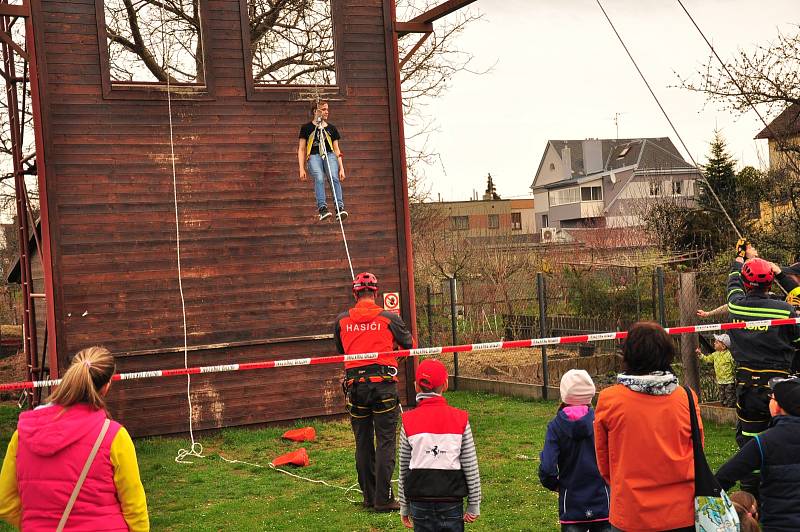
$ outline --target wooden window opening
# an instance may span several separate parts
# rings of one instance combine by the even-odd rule
[[[346,93],[339,42],[343,42],[341,3],[333,0],[308,0],[301,10],[291,3],[280,10],[266,0],[240,0],[245,78],[248,100],[276,100],[289,101],[322,99],[331,100],[343,99]]]
[[[204,14],[208,12],[206,0],[182,0],[164,5],[163,12],[157,0],[96,0],[96,7],[102,81],[104,97],[114,99],[165,99],[168,83],[172,97],[176,99],[210,99],[212,80],[206,65],[206,46],[204,37],[208,34]]]

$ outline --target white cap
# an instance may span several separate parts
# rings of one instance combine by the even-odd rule
[[[720,342],[724,344],[726,347],[730,348],[731,342],[730,338],[728,334],[714,334],[713,336],[715,340]]]
[[[587,405],[591,403],[596,391],[595,385],[587,371],[579,369],[573,369],[566,372],[562,377],[560,385],[560,391],[562,402],[569,405]]]

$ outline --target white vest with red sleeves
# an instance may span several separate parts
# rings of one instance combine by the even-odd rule
[[[450,406],[442,396],[424,398],[415,409],[402,415],[402,424],[407,438],[412,449],[408,476],[404,484],[405,495],[408,500],[437,500],[460,499],[468,495],[466,479],[461,464],[462,438],[468,423],[468,413]]]

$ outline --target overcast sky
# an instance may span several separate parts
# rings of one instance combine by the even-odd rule
[[[501,197],[530,197],[529,188],[548,139],[616,138],[614,115],[619,112],[619,138],[669,136],[683,154],[683,150],[603,16],[594,0],[479,0],[472,6],[484,14],[484,21],[477,22],[460,37],[459,47],[474,54],[476,67],[496,64],[490,73],[480,76],[464,73],[454,77],[450,91],[427,106],[438,128],[428,141],[441,155],[441,163],[425,170],[433,199],[468,200],[474,188],[482,194],[490,171]],[[698,163],[703,164],[715,126],[721,130],[728,143],[730,153],[744,165],[761,166],[767,162],[765,142],[752,139],[764,127],[753,112],[740,117],[721,110],[717,104],[707,103],[703,96],[679,88],[677,75],[692,76],[711,53],[675,0],[602,0],[603,5]],[[685,4],[723,59],[731,58],[738,49],[748,49],[774,40],[779,30],[793,32],[798,21],[798,0],[684,0]]]

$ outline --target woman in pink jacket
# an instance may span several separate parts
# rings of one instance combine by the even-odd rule
[[[145,494],[140,478],[134,445],[125,428],[108,418],[104,398],[108,392],[115,369],[114,359],[106,348],[90,347],[77,353],[70,367],[46,405],[20,415],[17,430],[11,438],[0,474],[0,519],[26,531],[55,530],[86,531],[106,530],[123,531],[148,531],[149,523]]]

